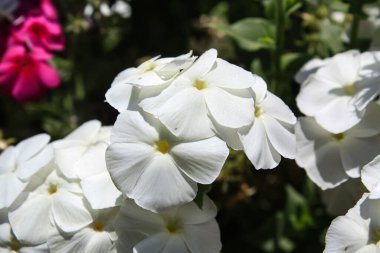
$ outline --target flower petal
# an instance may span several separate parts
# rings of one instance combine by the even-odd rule
[[[88,228],[86,228],[76,233],[71,237],[66,238],[60,234],[56,234],[48,238],[48,242],[49,248],[52,252],[60,253],[77,252],[85,252],[85,249],[91,238],[93,234]]]
[[[5,173],[7,174],[0,175],[0,209],[4,208],[5,207],[10,207],[12,204],[20,194],[25,188],[27,184],[23,182],[18,179],[15,174],[11,173]]]
[[[155,235],[151,236],[144,240],[138,243],[133,249],[133,253],[164,253],[168,252],[169,253],[171,251],[165,251],[164,249],[170,239],[170,238],[169,234],[161,232]],[[183,253],[181,252],[175,251],[172,253]]]
[[[186,243],[187,247],[190,249],[190,252],[209,253],[219,253],[222,247],[219,228],[217,222],[213,219],[198,225],[187,225],[184,230],[182,235],[183,239]]]
[[[220,172],[229,153],[226,143],[216,137],[211,138],[195,142],[181,143],[172,148],[171,153],[175,162],[185,174],[195,182],[203,184],[211,184],[216,179]]]
[[[289,124],[295,124],[297,120],[293,113],[290,109],[280,98],[276,96],[272,93],[268,91],[266,97],[262,103],[260,105],[261,109],[267,114],[279,120]]]
[[[13,146],[11,146],[6,149],[0,154],[0,175],[12,171],[13,168],[16,163],[17,156],[18,154],[17,149]]]
[[[47,134],[39,134],[24,140],[20,142],[17,146],[18,151],[17,162],[22,162],[27,160],[33,157],[34,156],[44,148],[45,148],[48,143],[50,140],[50,136]]]
[[[124,111],[128,108],[130,101],[132,93],[133,86],[129,84],[120,83],[116,83],[110,88],[109,88],[105,95],[106,101],[109,104],[120,112]]]
[[[38,76],[42,84],[46,87],[52,89],[50,88],[55,88],[59,86],[61,81],[60,77],[56,69],[44,62],[40,62],[36,65]]]
[[[370,103],[366,109],[365,113],[360,122],[346,132],[351,136],[358,137],[360,138],[367,137],[368,137],[376,135],[380,133],[380,105],[376,103],[372,102],[373,103]]]
[[[193,81],[199,79],[200,79],[207,73],[208,73],[215,63],[215,62],[217,58],[217,51],[214,49],[209,49],[200,56],[183,74],[191,80]]]

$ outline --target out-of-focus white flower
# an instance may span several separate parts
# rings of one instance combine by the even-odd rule
[[[371,193],[369,197],[372,198],[376,199],[380,199],[380,155],[376,157],[369,163],[363,168],[361,177],[363,183]]]
[[[138,206],[131,200],[126,200],[122,207],[116,223],[116,228],[119,238],[117,245],[118,249],[124,249],[120,252],[159,253],[169,252],[182,253],[218,253],[221,249],[220,234],[218,226],[214,218],[216,214],[216,209],[213,203],[206,197],[201,210],[194,202],[179,206],[162,213],[154,213],[143,209]]]
[[[14,233],[19,240],[33,244],[38,244],[46,242],[51,235],[55,234],[57,229],[66,232],[74,232],[92,223],[92,217],[87,208],[79,183],[66,180],[60,173],[54,164],[49,164],[44,170],[34,176],[31,181],[27,191],[24,193],[26,200],[20,205],[13,208],[9,211],[9,220]]]
[[[355,178],[359,177],[361,168],[373,159],[378,153],[378,148],[380,144],[379,127],[380,107],[375,103],[371,103],[363,119],[359,124],[345,132],[333,134],[320,127],[313,118],[305,117],[300,117],[296,127],[297,151],[296,160],[297,164],[304,169],[313,182],[323,189],[333,188],[350,178]]]
[[[359,122],[363,116],[367,105],[375,98],[379,90],[380,76],[380,72],[375,70],[380,67],[374,53],[368,52],[361,54],[357,51],[352,50],[336,55],[314,73],[302,84],[300,92],[296,99],[298,107],[305,115],[315,117],[316,121],[324,128],[333,133],[340,133],[347,130]]]
[[[209,137],[214,135],[213,129],[213,125],[210,119],[215,120],[220,126],[231,128],[238,128],[249,125],[253,122],[254,116],[252,112],[253,100],[250,96],[250,88],[254,83],[254,78],[251,73],[239,67],[218,58],[216,49],[210,49],[198,58],[197,61],[186,70],[179,76],[165,89],[158,96],[145,99],[139,104],[144,111],[151,113],[157,117],[174,135],[185,138],[196,138],[200,139]]]
[[[132,13],[132,10],[130,5],[126,2],[122,0],[118,0],[112,5],[111,9],[113,12],[118,14],[123,18],[127,18],[131,17]]]
[[[92,207],[96,209],[112,207],[118,205],[118,200],[122,196],[113,183],[107,169],[105,161],[105,152],[109,144],[111,132],[111,127],[102,127],[98,120],[92,120],[83,124],[66,137],[53,143],[56,162],[60,169],[67,178],[75,179],[79,178],[85,196],[90,203]]]
[[[379,217],[380,200],[369,199],[368,194],[364,194],[355,206],[348,211],[346,215],[337,217],[331,224],[326,235],[326,247],[323,253],[338,253],[342,252],[357,253],[372,253],[379,252],[380,248],[379,239],[380,241],[380,215]]]
[[[0,252],[3,253],[16,253],[14,252],[21,253],[49,253],[48,247],[46,243],[38,245],[23,244],[15,237],[13,233],[7,217],[7,210],[3,208],[0,212]]]
[[[102,16],[107,17],[111,16],[112,14],[112,12],[110,6],[109,7],[108,3],[102,2],[99,7],[99,10]]]
[[[325,204],[327,213],[332,216],[345,215],[349,209],[354,206],[361,197],[366,191],[365,187],[359,178],[354,179],[350,179],[338,186],[332,189],[321,191],[322,202]]]
[[[225,143],[217,137],[213,137],[198,141],[185,141],[174,136],[154,119],[150,123],[146,122],[140,113],[131,111],[125,111],[118,116],[111,135],[111,144],[106,153],[107,166],[113,180],[118,188],[130,198],[134,199],[138,205],[149,210],[161,210],[192,201],[196,197],[197,183],[210,184],[216,179],[228,155],[229,151]]]
[[[30,178],[47,164],[50,162],[53,157],[53,153],[52,149],[48,143],[50,139],[50,136],[46,134],[40,134],[21,141],[17,146],[9,146],[0,156],[0,209],[10,206],[25,188],[28,183]]]
[[[127,18],[131,17],[132,11],[131,6],[125,1],[121,0],[117,0],[112,4],[110,6],[110,4],[106,2],[102,2],[99,6],[99,11],[100,15],[104,17],[108,17],[112,16],[116,14],[123,18]],[[88,18],[90,18],[94,15],[95,11],[95,9],[93,5],[89,3],[87,3],[83,11],[84,16]]]
[[[266,90],[266,84],[264,80],[259,77],[256,77],[255,87],[261,86],[262,88],[254,89],[255,95],[255,102],[251,109],[255,117],[254,123],[250,126],[239,129],[238,133],[246,154],[256,169],[266,168],[273,168],[278,165],[281,159],[281,155],[287,158],[294,159],[296,152],[296,139],[294,133],[294,126],[297,120],[293,113],[285,103],[279,98],[270,92]]]
[[[116,207],[117,208],[111,208],[99,210],[90,210],[93,219],[92,223],[73,234],[58,233],[50,237],[48,241],[49,248],[51,252],[58,253],[78,252],[85,253],[116,253],[116,245],[117,236],[114,227],[115,218],[120,208]],[[122,250],[121,252],[126,252]]]
[[[111,88],[105,93],[106,100],[109,104],[120,112],[121,112],[131,107],[135,109],[140,101],[146,97],[155,96],[164,89],[169,82],[182,71],[191,65],[195,59],[195,57],[191,57],[192,52],[173,58],[163,58],[155,57],[143,63],[136,68],[129,68],[119,73],[116,77],[111,85]]]

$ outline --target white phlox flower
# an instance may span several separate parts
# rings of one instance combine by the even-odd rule
[[[122,207],[116,223],[116,228],[119,238],[117,245],[118,249],[123,249],[119,252],[132,253],[191,253],[217,253],[221,251],[220,233],[218,225],[214,218],[217,211],[215,206],[209,198],[205,197],[201,210],[194,202],[179,206],[165,212],[160,213],[156,213],[145,210],[136,205],[132,200],[126,200]]]
[[[365,187],[362,183],[360,178],[352,178],[332,189],[321,191],[321,197],[322,201],[326,207],[327,213],[332,216],[337,216],[346,214],[349,209],[354,206],[361,197],[366,191]]]
[[[78,182],[65,179],[56,166],[52,162],[44,170],[34,176],[31,180],[30,184],[24,194],[26,199],[21,205],[13,207],[9,212],[9,220],[14,233],[20,241],[33,244],[38,244],[46,242],[48,238],[59,230],[67,233],[76,231],[92,223],[92,216],[88,209],[88,205],[83,197],[81,188]]]
[[[48,247],[46,243],[38,245],[24,244],[15,237],[13,233],[7,217],[7,210],[3,208],[0,212],[0,253],[49,253]]]
[[[344,132],[335,134],[329,132],[317,124],[313,118],[307,117],[300,117],[295,129],[297,144],[297,150],[296,161],[298,165],[304,169],[311,180],[323,189],[333,188],[350,178],[355,178],[360,177],[360,170],[375,157],[377,156],[380,143],[380,138],[379,134],[380,128],[380,108],[376,103],[372,102],[368,107],[366,113],[361,122],[352,128]]]
[[[261,78],[256,75],[256,82],[253,90],[255,94],[255,103],[251,108],[251,112],[255,117],[253,124],[239,129],[238,133],[245,153],[256,169],[265,169],[277,167],[281,159],[281,155],[287,158],[294,159],[296,154],[296,139],[294,133],[294,126],[297,120],[293,113],[285,103],[278,97],[266,90],[266,82]]]
[[[111,132],[111,127],[102,127],[98,120],[92,120],[83,124],[62,140],[55,141],[53,144],[56,162],[60,169],[66,177],[72,179],[79,178],[85,196],[90,203],[92,207],[96,209],[112,207],[118,205],[121,194],[115,186],[108,172],[105,161],[105,152],[109,144]]]
[[[120,112],[121,112],[127,109],[136,109],[139,102],[146,97],[155,96],[163,89],[182,71],[190,66],[196,58],[191,56],[193,52],[189,52],[188,54],[181,55],[177,57],[159,58],[159,56],[156,57],[144,62],[136,68],[129,68],[119,73],[115,78],[105,96],[108,103]]]
[[[309,77],[310,76],[316,72],[319,68],[327,64],[327,63],[330,59],[329,58],[327,59],[313,58],[302,66],[300,70],[296,73],[295,78],[296,82],[300,84],[304,83]]]
[[[206,184],[211,184],[219,174],[224,163],[229,153],[227,146],[223,141],[216,137],[200,140],[192,141],[180,139],[174,136],[162,125],[156,119],[150,118],[148,123],[139,112],[125,111],[118,116],[112,131],[111,144],[106,152],[106,163],[111,176],[118,189],[129,197],[135,200],[137,204],[148,210],[161,210],[192,201],[196,197],[197,183]]]
[[[355,206],[348,211],[346,215],[337,217],[331,224],[326,235],[326,247],[323,253],[375,253],[380,251],[380,218],[379,213],[380,203],[380,199],[370,199],[367,193],[365,193]]]
[[[70,252],[91,253],[116,253],[116,244],[117,236],[114,227],[114,222],[120,207],[113,207],[115,208],[110,208],[98,210],[91,210],[91,214],[93,219],[92,223],[73,234],[58,233],[52,236],[48,240],[49,250],[54,253],[66,253]],[[121,250],[118,252],[126,252]]]
[[[174,135],[185,138],[195,138],[200,139],[209,137],[214,135],[212,120],[215,120],[220,126],[236,129],[251,124],[254,118],[251,110],[254,102],[250,93],[250,88],[254,83],[254,76],[249,72],[239,67],[221,59],[217,58],[217,51],[214,49],[210,49],[203,54],[188,68],[172,81],[172,83],[158,95],[153,97],[143,99],[139,105],[143,110],[156,116]]]
[[[46,134],[39,134],[22,141],[17,145],[8,147],[0,156],[0,209],[10,206],[25,188],[28,183],[30,178],[52,160],[53,156],[53,151],[51,147],[48,143],[50,139],[50,136]]]
[[[380,155],[376,157],[363,168],[361,178],[363,183],[371,193],[369,197],[375,199],[380,199]]]
[[[333,133],[342,133],[358,123],[364,115],[366,106],[378,95],[380,79],[379,71],[380,67],[375,53],[367,52],[361,54],[358,51],[353,50],[338,54],[331,58],[302,84],[300,92],[296,98],[296,101],[299,108],[305,115],[315,117],[317,123],[327,130]]]

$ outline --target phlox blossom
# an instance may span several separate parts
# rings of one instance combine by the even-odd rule
[[[376,157],[363,168],[361,178],[363,183],[371,193],[369,197],[375,199],[379,198],[380,200],[380,155]]]
[[[20,45],[15,45],[8,48],[3,57],[0,63],[0,91],[13,97],[18,101],[23,102],[34,101],[38,99],[49,89],[58,87],[60,83],[60,79],[59,75],[55,69],[49,65],[47,61],[53,57],[49,54],[36,48],[30,51],[24,46]]]
[[[160,213],[156,213],[145,210],[136,205],[132,200],[126,200],[122,206],[119,216],[116,223],[116,228],[119,238],[117,245],[118,250],[122,249],[121,252],[130,253],[167,253],[171,252],[180,253],[218,253],[221,249],[220,234],[218,226],[214,218],[217,211],[215,206],[210,199],[206,196],[201,209],[193,202],[175,207],[167,211]]]
[[[109,172],[118,189],[128,197],[134,199],[136,203],[146,209],[155,211],[167,209],[171,207],[189,202],[195,198],[197,190],[197,183],[206,184],[211,184],[219,174],[224,163],[229,153],[227,146],[223,141],[216,137],[200,140],[185,140],[175,137],[168,131],[155,119],[151,119],[147,122],[139,112],[125,111],[118,116],[112,131],[111,144],[106,152],[106,161]]]
[[[25,189],[30,180],[30,178],[52,160],[53,156],[53,152],[51,147],[47,145],[50,139],[50,136],[46,134],[40,134],[24,140],[15,146],[8,147],[0,156],[0,209],[10,207],[23,190]]]

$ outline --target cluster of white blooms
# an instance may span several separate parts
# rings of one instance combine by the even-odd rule
[[[294,158],[296,153],[294,129],[296,119],[288,107],[277,97],[268,91],[265,82],[259,77],[239,67],[218,58],[216,50],[211,49],[198,58],[189,53],[175,58],[154,58],[135,68],[130,68],[118,74],[106,95],[107,102],[120,112],[113,127],[105,127],[97,120],[86,122],[64,138],[51,143],[48,134],[40,134],[20,142],[17,146],[11,146],[0,155],[0,252],[52,252],[65,253],[70,252],[101,253],[132,252],[147,253],[158,252],[195,253],[216,253],[221,251],[220,233],[215,218],[217,209],[207,196],[201,196],[202,203],[193,202],[197,194],[199,184],[211,184],[218,176],[229,154],[229,147],[238,150],[243,150],[256,168],[274,168],[279,164],[281,157]]]

